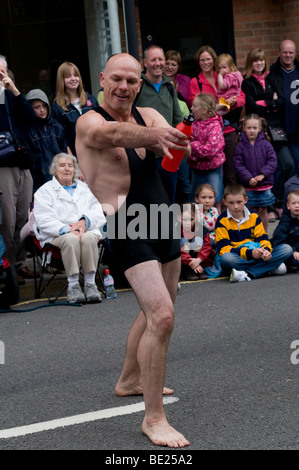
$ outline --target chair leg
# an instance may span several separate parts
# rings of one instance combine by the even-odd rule
[[[45,261],[41,262],[38,255],[35,250],[36,257],[36,261],[40,272],[39,282],[38,280],[38,285],[35,292],[35,298],[40,298],[41,295],[43,291],[45,291],[47,295],[48,300],[50,303],[50,296],[48,288],[49,283],[51,282],[54,276],[51,277],[50,281],[47,283],[44,277]],[[43,284],[43,289],[42,287]]]
[[[38,282],[38,286],[36,281],[35,283],[35,298],[40,298],[42,293],[45,291],[47,298],[49,303],[55,303],[57,300],[67,288],[67,284],[65,284],[58,294],[53,298],[52,299],[48,288],[48,287],[54,279],[56,277],[57,273],[52,274],[51,278],[47,281],[44,276],[47,264],[46,262],[47,256],[45,256],[44,260],[41,262],[38,254],[35,249],[35,255],[37,265],[40,272],[40,276]]]
[[[104,280],[101,271],[101,264],[104,254],[105,248],[103,243],[100,243],[99,250],[99,256],[97,268],[97,274],[101,282],[101,287],[98,286],[100,292],[106,297],[106,292],[104,286]]]

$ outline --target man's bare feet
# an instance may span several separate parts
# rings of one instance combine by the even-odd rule
[[[135,385],[130,384],[126,385],[119,382],[116,386],[115,389],[116,395],[120,396],[121,397],[137,395],[143,395],[142,385],[133,384]],[[163,387],[163,395],[170,395],[174,393],[175,392],[171,389],[167,387]]]
[[[156,445],[163,446],[167,446],[173,448],[179,448],[191,445],[190,443],[182,434],[178,432],[165,420],[157,422],[151,425],[147,423],[146,419],[145,417],[142,426],[142,430],[145,435]]]

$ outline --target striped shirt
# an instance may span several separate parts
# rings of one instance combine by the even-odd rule
[[[265,248],[272,252],[272,247],[260,218],[257,213],[253,212],[251,213],[245,206],[244,214],[244,218],[239,221],[232,216],[228,209],[223,212],[217,220],[215,230],[217,250],[221,257],[225,253],[234,253],[247,260],[253,260],[252,250],[260,246]]]

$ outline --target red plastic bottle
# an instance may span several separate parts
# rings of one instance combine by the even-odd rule
[[[183,158],[186,149],[184,146],[182,150],[168,149],[173,157],[172,159],[165,155],[163,159],[161,164],[162,168],[170,172],[176,172],[178,169]],[[194,118],[192,114],[189,114],[189,116],[185,116],[182,122],[177,125],[176,128],[185,134],[189,138],[192,133],[192,123],[194,122]]]

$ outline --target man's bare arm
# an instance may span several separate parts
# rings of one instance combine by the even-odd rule
[[[184,158],[190,157],[191,151],[191,147],[187,140],[186,136],[179,131],[178,130],[179,134],[175,133],[173,135],[172,131],[175,129],[169,125],[165,118],[157,111],[152,108],[138,108],[139,112],[140,112],[148,127],[159,127],[165,129],[167,128],[172,130],[170,136],[167,135],[167,139],[171,140],[169,145],[169,140],[165,141],[166,149],[161,151],[160,141],[154,146],[148,149],[161,156],[167,154],[171,159],[172,157],[168,150],[171,148],[181,150],[182,146],[185,147],[185,151]],[[179,136],[180,141],[174,140]],[[173,142],[175,146],[171,146]]]
[[[113,122],[104,120],[98,113],[91,111],[78,118],[76,131],[78,139],[82,140],[85,146],[100,149],[104,149],[120,147],[127,148],[145,148],[153,151],[159,155],[163,156],[165,154],[170,155],[168,150],[169,148],[180,149],[183,145],[187,151],[188,142],[184,134],[168,125],[168,123],[162,121],[165,127],[158,127],[153,120],[151,126],[146,127],[130,122]]]

